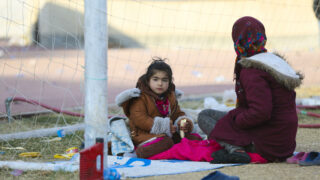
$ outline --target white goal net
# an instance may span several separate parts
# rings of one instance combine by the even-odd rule
[[[117,94],[126,89],[135,87],[136,81],[146,70],[153,56],[165,58],[172,68],[175,86],[184,92],[184,97],[181,101],[181,106],[193,112],[204,108],[203,97],[211,95],[221,97],[224,91],[233,89],[233,70],[235,55],[231,34],[233,23],[242,16],[252,16],[260,20],[265,25],[267,37],[267,49],[271,52],[277,51],[285,56],[290,64],[305,75],[304,86],[315,86],[320,84],[320,66],[319,61],[320,49],[319,34],[320,24],[316,17],[312,8],[313,0],[266,0],[262,1],[243,0],[108,0],[106,14],[108,25],[108,37],[100,37],[108,41],[107,57],[108,61],[108,82],[108,116],[123,116],[122,110],[114,105],[114,99]],[[84,142],[85,64],[84,38],[85,26],[85,4],[83,0],[1,0],[0,5],[0,86],[0,161],[19,161],[46,162],[70,158],[58,155],[65,154],[67,149],[80,146]],[[64,135],[59,134],[64,127]]]

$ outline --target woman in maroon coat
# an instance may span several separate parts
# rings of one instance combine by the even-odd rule
[[[229,112],[222,112],[211,109],[207,109],[201,112],[198,117],[198,122],[201,129],[207,134],[209,139],[215,139],[224,149],[216,152],[211,155],[215,158],[212,163],[246,163],[250,162],[250,158],[246,152],[255,152],[259,154],[270,162],[283,161],[292,155],[296,146],[296,136],[298,121],[295,101],[296,95],[294,89],[300,85],[303,78],[302,75],[293,70],[282,57],[272,53],[268,53],[265,48],[266,38],[265,30],[263,24],[255,18],[246,16],[239,19],[234,23],[232,31],[232,36],[237,57],[234,70],[235,78],[235,89],[237,96],[237,107]]]

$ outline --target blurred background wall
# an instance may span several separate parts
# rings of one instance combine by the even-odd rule
[[[166,48],[215,49],[233,49],[230,45],[231,38],[230,34],[232,26],[235,20],[244,15],[254,16],[263,22],[266,28],[268,37],[268,46],[275,49],[290,50],[319,48],[319,42],[314,40],[319,38],[319,32],[318,23],[312,8],[312,0],[287,0],[255,0],[188,0],[184,1],[166,0],[161,1],[147,0],[138,1],[128,0],[108,0],[107,12],[109,28],[109,47],[152,48],[162,47]],[[0,38],[8,40],[8,44],[22,46],[34,44],[48,48],[83,48],[84,16],[84,0],[79,0],[71,2],[63,0],[12,0],[10,1],[0,1],[1,15],[0,25],[1,27]]]

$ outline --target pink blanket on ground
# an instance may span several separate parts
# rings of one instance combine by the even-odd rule
[[[205,161],[209,162],[214,159],[211,156],[212,153],[221,149],[223,148],[215,141],[213,140],[204,140],[200,141],[194,140],[190,140],[186,138],[183,138],[180,143],[175,144],[173,147],[166,151],[153,156],[147,159],[155,160],[166,159],[188,160],[195,161]],[[267,160],[261,157],[259,154],[255,153],[248,153],[251,158],[251,163],[267,163]]]

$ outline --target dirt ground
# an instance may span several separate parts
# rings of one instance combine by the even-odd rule
[[[283,162],[281,163],[255,164],[251,164],[239,166],[225,167],[220,169],[190,173],[175,175],[156,176],[143,178],[135,178],[133,179],[154,180],[182,179],[191,180],[195,180],[200,179],[204,177],[210,173],[214,171],[219,171],[225,174],[233,176],[237,176],[241,179],[246,180],[274,180],[278,179],[285,180],[316,180],[320,179],[320,166],[300,166],[296,164],[290,164]],[[301,152],[320,151],[320,140],[319,142],[320,130],[318,129],[307,129],[299,128],[297,136],[297,146],[296,151]]]

